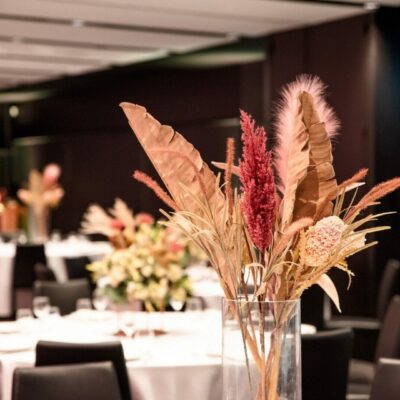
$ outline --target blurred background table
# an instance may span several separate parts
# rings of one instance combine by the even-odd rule
[[[76,314],[48,322],[48,329],[43,329],[46,322],[33,321],[30,332],[20,333],[17,323],[0,323],[0,332],[10,332],[0,334],[0,374],[1,400],[11,400],[12,380],[14,368],[22,366],[33,366],[35,361],[35,346],[38,340],[48,340],[68,342],[95,342],[115,340],[121,340],[124,348],[132,394],[134,400],[178,400],[182,399],[201,400],[207,399],[214,400],[221,399],[221,326],[220,313],[216,311],[154,314],[149,316],[144,313],[136,313],[138,329],[146,324],[146,318],[151,326],[162,326],[166,333],[156,337],[142,335],[132,339],[116,337],[114,334],[118,331],[117,314],[110,312],[101,313],[94,311],[80,317]]]
[[[98,259],[111,251],[111,247],[108,241],[94,242],[77,237],[71,237],[71,238],[59,241],[50,241],[45,244],[45,249],[46,263],[53,271],[58,281],[65,281],[68,279],[65,265],[65,258],[86,256],[92,260]],[[0,317],[8,317],[12,312],[12,298],[13,276],[14,263],[17,246],[13,243],[0,243]]]

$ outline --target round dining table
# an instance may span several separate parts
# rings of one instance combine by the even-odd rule
[[[201,400],[207,399],[214,400],[221,399],[221,330],[220,313],[216,311],[173,313],[155,313],[150,316],[145,313],[136,313],[137,332],[132,339],[117,335],[118,327],[118,314],[110,312],[100,312],[83,310],[66,317],[50,317],[43,321],[33,320],[30,325],[14,322],[0,323],[0,400],[11,400],[13,372],[16,367],[32,367],[35,362],[35,345],[40,340],[50,340],[54,341],[88,343],[120,340],[123,346],[133,399],[138,400],[178,400],[182,399]],[[156,336],[148,333],[155,330],[164,332]]]
[[[221,359],[222,339],[221,312],[216,310],[181,312],[149,313],[139,312],[133,313],[135,332],[132,339],[121,335],[121,314],[109,311],[101,312],[93,310],[81,310],[64,317],[48,317],[44,320],[23,319],[16,322],[0,322],[0,400],[11,400],[13,373],[16,367],[32,367],[35,362],[35,345],[40,340],[46,340],[62,342],[89,343],[117,340],[121,341],[124,351],[133,399],[138,400],[220,400],[222,395],[222,366]],[[302,333],[314,333],[316,328],[302,324]],[[154,336],[151,332],[163,333]]]

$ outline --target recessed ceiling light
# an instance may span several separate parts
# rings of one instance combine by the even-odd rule
[[[72,20],[71,24],[73,27],[80,28],[84,26],[85,26],[85,21],[81,19],[75,19],[73,20]]]
[[[369,1],[365,3],[364,4],[364,8],[367,10],[372,10],[370,11],[378,9],[380,5],[379,4],[378,2],[374,1]]]
[[[15,105],[11,105],[13,106],[10,106],[8,112],[9,110],[9,114],[11,118],[17,118],[19,115],[19,107]]]

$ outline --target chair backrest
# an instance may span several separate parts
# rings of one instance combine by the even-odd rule
[[[58,306],[62,315],[66,315],[76,310],[76,301],[81,298],[90,298],[91,294],[88,280],[84,279],[78,279],[65,282],[37,281],[34,284],[34,296],[46,296],[50,298],[50,303],[54,306]]]
[[[76,279],[85,278],[90,279],[90,272],[86,268],[87,265],[91,263],[89,257],[85,256],[79,257],[70,257],[64,258],[65,263],[68,277],[70,279]]]
[[[377,365],[375,374],[371,390],[370,400],[398,400],[400,396],[400,360],[388,359],[380,359]]]
[[[36,366],[46,366],[62,364],[71,364],[106,361],[111,361],[115,369],[120,389],[122,400],[131,400],[130,388],[128,374],[122,346],[120,342],[92,343],[88,344],[66,343],[39,341],[36,348]]]
[[[29,244],[25,245],[17,245],[13,271],[13,288],[32,288],[35,279],[34,268],[35,263],[41,263],[46,264],[46,260],[44,246],[43,244]]]
[[[303,335],[301,339],[302,343],[302,388],[304,400],[346,400],[346,394],[349,361],[351,357],[353,334],[350,329],[339,329],[337,330],[319,332],[311,335]]]
[[[324,322],[324,315],[325,299],[324,292],[321,288],[316,285],[314,285],[304,292],[302,296],[301,303],[301,314],[302,322],[309,324],[314,325],[318,330],[323,328]]]
[[[40,263],[36,263],[34,266],[35,280],[44,281],[56,281],[56,277],[52,269],[50,269],[47,265]]]
[[[377,302],[377,316],[380,321],[383,321],[386,312],[389,304],[392,298],[396,294],[400,294],[400,261],[393,259],[389,259],[386,264],[380,283],[378,291]]]
[[[375,360],[377,361],[381,358],[400,358],[400,296],[394,296],[391,301],[382,324],[378,339],[375,356]]]
[[[12,400],[31,400],[35,399],[48,400],[121,400],[120,394],[115,372],[111,362],[109,362],[80,365],[62,365],[54,367],[24,368],[17,368],[14,373],[12,396]]]

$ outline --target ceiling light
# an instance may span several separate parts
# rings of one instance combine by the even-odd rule
[[[74,19],[73,21],[72,19],[71,25],[76,28],[80,28],[84,26],[85,26],[85,21],[81,19]]]
[[[370,11],[377,10],[379,7],[379,3],[375,1],[369,1],[365,3],[364,2],[364,7],[365,9]]]
[[[9,116],[12,118],[17,118],[19,115],[19,107],[15,105],[11,105],[13,106],[10,106],[8,112],[9,110]]]

